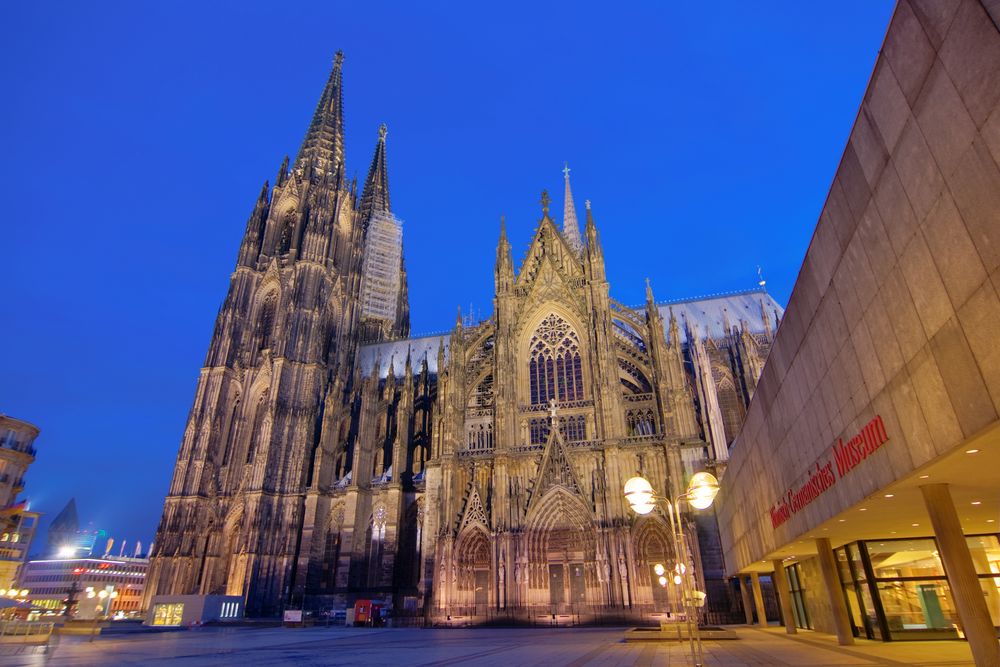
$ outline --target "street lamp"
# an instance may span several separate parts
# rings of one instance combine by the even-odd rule
[[[692,623],[692,603],[703,604],[704,594],[699,591],[688,592],[689,579],[685,577],[687,556],[686,542],[681,534],[681,519],[679,507],[681,500],[686,501],[693,509],[706,509],[711,506],[719,491],[719,482],[715,476],[707,472],[698,472],[690,479],[686,492],[674,499],[657,495],[649,481],[640,476],[633,477],[625,483],[624,494],[633,511],[640,515],[648,515],[654,510],[658,502],[663,503],[670,521],[675,555],[678,559],[674,572],[673,580],[675,584],[680,584],[686,624],[693,663],[699,666],[703,664],[703,659],[699,628],[697,620]],[[661,586],[666,584],[665,569],[660,563],[654,567]]]

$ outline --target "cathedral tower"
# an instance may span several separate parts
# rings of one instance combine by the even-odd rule
[[[158,532],[146,589],[147,595],[224,593],[245,596],[249,614],[274,614],[288,597],[296,577],[305,519],[305,491],[313,484],[314,464],[323,436],[326,409],[342,406],[349,391],[359,336],[365,228],[380,211],[389,211],[383,128],[360,208],[344,172],[343,53],[338,54],[294,163],[283,162],[272,187],[265,183],[251,211],[227,294],[218,315],[181,444]],[[406,319],[405,289],[393,301],[396,330]],[[401,257],[395,270],[402,274]]]

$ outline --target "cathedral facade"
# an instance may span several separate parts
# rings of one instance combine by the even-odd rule
[[[641,472],[661,493],[679,496],[691,474],[705,469],[721,474],[768,352],[781,309],[762,289],[658,305],[648,284],[646,304],[632,308],[612,299],[596,219],[588,201],[581,231],[566,169],[562,226],[555,224],[546,193],[531,247],[517,267],[501,220],[494,270],[493,316],[481,323],[459,316],[449,334],[411,338],[401,227],[390,204],[385,128],[380,128],[374,157],[361,192],[345,178],[342,58],[339,53],[295,163],[283,162],[273,186],[265,183],[251,213],[200,377],[155,541],[146,596],[220,593],[244,596],[248,615],[271,616],[286,608],[332,610],[352,607],[356,599],[382,600],[397,614],[436,620],[460,616],[472,622],[568,613],[583,621],[635,616],[678,608],[676,592],[658,585],[652,566],[677,561],[664,517],[632,515],[621,493],[625,479]],[[692,565],[711,607],[724,612],[731,604],[712,512],[683,515]]]

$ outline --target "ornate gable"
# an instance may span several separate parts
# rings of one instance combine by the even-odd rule
[[[547,259],[551,269],[563,283],[570,284],[584,277],[582,264],[546,213],[540,224],[516,279],[515,288],[526,289],[539,279]],[[550,281],[554,278],[550,273],[547,277]]]
[[[583,285],[583,276],[575,277],[568,275],[564,268],[549,254],[540,254],[536,260],[533,275],[526,279],[520,288],[522,296],[527,297],[520,304],[517,317],[519,327],[523,327],[525,318],[529,318],[545,304],[554,302],[570,307],[580,320],[586,322],[588,319],[585,293],[580,289]],[[521,276],[526,276],[522,270]]]
[[[528,505],[529,510],[550,488],[558,486],[565,489],[574,495],[584,498],[583,489],[570,462],[559,430],[555,427],[550,434],[530,499]]]
[[[459,533],[471,525],[478,524],[488,531],[490,530],[486,512],[476,485],[472,485],[471,489],[467,497],[461,521],[459,525]]]

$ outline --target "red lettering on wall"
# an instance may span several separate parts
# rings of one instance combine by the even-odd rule
[[[779,499],[769,510],[772,526],[775,529],[791,518],[791,516],[812,502],[880,448],[889,440],[881,415],[876,415],[860,432],[846,442],[839,438],[833,445],[833,460],[821,465],[816,461],[814,470],[810,471],[807,481],[796,489],[789,489],[783,498]],[[832,468],[836,463],[836,475]]]

